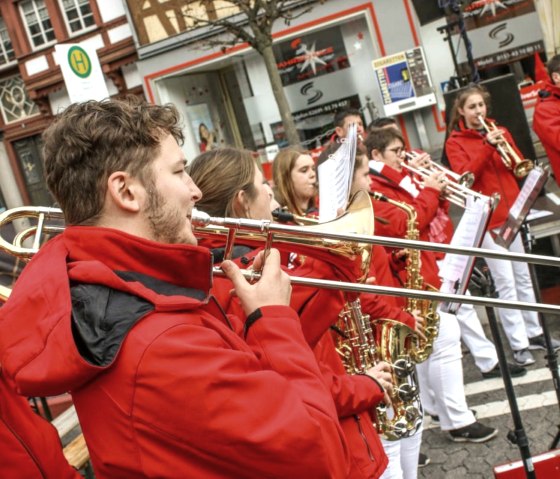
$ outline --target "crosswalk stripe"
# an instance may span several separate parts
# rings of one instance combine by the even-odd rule
[[[505,388],[502,378],[498,378],[486,379],[466,384],[465,387],[465,395],[468,396]],[[533,370],[529,369],[525,376],[511,379],[514,386],[528,384],[541,381],[550,380],[552,385],[552,376],[548,368],[541,368]]]
[[[551,374],[549,369],[545,367],[533,370],[529,370],[525,376],[512,379],[514,386],[524,385],[547,380],[551,381],[551,390],[541,393],[522,396],[517,395],[516,398],[519,410],[522,411],[558,404],[556,393],[553,387]],[[509,403],[507,400],[494,401],[481,404],[473,404],[468,400],[469,407],[476,409],[478,419],[488,418],[503,415],[507,415],[511,414]],[[504,389],[504,384],[502,378],[492,378],[465,384],[465,394],[467,397],[482,393],[486,393],[497,390]],[[424,429],[430,429],[436,427],[427,415],[424,424]]]

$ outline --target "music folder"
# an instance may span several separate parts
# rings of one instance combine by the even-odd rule
[[[530,171],[513,205],[510,210],[506,221],[497,233],[495,240],[497,244],[507,249],[513,241],[530,210],[549,177],[549,170],[537,166]]]

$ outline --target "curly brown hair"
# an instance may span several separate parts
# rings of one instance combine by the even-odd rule
[[[72,104],[60,114],[43,134],[43,157],[46,180],[49,189],[64,212],[66,223],[70,225],[94,225],[98,221],[103,209],[109,176],[116,171],[125,171],[138,178],[146,185],[153,181],[151,165],[159,153],[161,140],[170,134],[181,144],[183,140],[183,134],[179,122],[179,113],[173,105],[151,105],[136,97],[131,96],[120,100],[92,101]]]

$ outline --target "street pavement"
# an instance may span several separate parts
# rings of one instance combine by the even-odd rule
[[[422,446],[421,450],[430,457],[430,464],[419,470],[418,478],[440,479],[449,478],[457,479],[464,478],[474,479],[493,478],[493,466],[522,459],[519,448],[508,441],[507,435],[514,427],[502,378],[483,379],[470,354],[464,350],[463,362],[466,396],[469,407],[477,411],[478,419],[485,424],[499,429],[498,436],[486,443],[481,444],[452,442],[447,435],[431,423],[429,417],[425,419]],[[530,450],[533,456],[548,451],[553,443],[560,424],[560,409],[550,371],[546,365],[544,350],[532,351],[537,363],[528,367],[528,375],[513,379],[515,393],[523,424],[529,443]],[[560,338],[560,316],[549,315],[547,319],[547,324],[554,337]],[[476,307],[488,337],[491,338],[484,309]],[[506,353],[510,362],[511,354],[504,335],[502,337],[506,344]]]

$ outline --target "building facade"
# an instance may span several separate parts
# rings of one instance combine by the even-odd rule
[[[288,23],[277,21],[274,28],[274,53],[285,93],[303,144],[312,149],[329,137],[334,110],[348,106],[362,109],[366,123],[377,116],[395,115],[410,143],[431,151],[441,147],[445,137],[445,89],[454,73],[454,63],[464,63],[465,52],[460,51],[458,33],[450,31],[451,42],[446,40],[440,29],[447,21],[436,0],[419,1],[405,0],[328,0],[324,2],[300,1],[304,13]],[[159,103],[171,102],[179,107],[186,119],[186,156],[190,159],[200,152],[202,134],[211,129],[216,144],[233,144],[272,154],[285,143],[280,116],[262,58],[245,43],[229,47],[219,31],[193,20],[193,16],[208,19],[239,13],[231,9],[231,3],[217,0],[205,2],[137,2],[129,0],[127,6],[136,37],[139,55],[138,67],[148,100]],[[498,9],[487,0],[472,0],[468,14],[473,37],[487,53],[496,53],[494,63],[499,64],[506,51],[511,52],[501,71],[494,68],[492,74],[513,73],[522,80],[526,75],[519,61],[545,49],[534,0],[504,0]],[[511,47],[500,46],[506,35],[515,36],[515,42]],[[449,46],[454,42],[453,49],[457,48],[457,59]],[[188,10],[188,4],[198,4],[196,9]]]
[[[50,203],[39,164],[40,134],[59,108],[70,103],[53,52],[56,43],[88,43],[96,46],[111,97],[126,92],[143,93],[149,102],[175,104],[184,117],[185,155],[190,160],[206,148],[229,144],[258,151],[264,161],[286,144],[281,117],[263,58],[245,42],[230,44],[228,35],[206,23],[231,18],[243,27],[243,14],[234,1],[218,0],[90,0],[0,0],[0,110],[0,129],[4,135],[0,160],[0,201],[9,206]],[[285,2],[298,13],[290,21],[277,21],[273,27],[274,57],[281,77],[282,87],[304,146],[313,150],[331,137],[334,111],[346,107],[360,108],[367,123],[378,116],[396,116],[409,145],[433,152],[440,150],[445,138],[446,90],[458,64],[465,65],[466,52],[456,29],[444,32],[448,20],[435,0],[296,0]],[[543,39],[546,0],[466,0],[472,48],[484,76],[512,73],[520,84],[526,81],[531,56],[544,50]],[[532,91],[524,107],[530,120],[536,90]]]
[[[41,133],[50,123],[58,110],[69,105],[70,101],[55,53],[55,45],[60,44],[76,44],[93,46],[97,51],[109,94],[115,96],[129,93],[142,95],[143,91],[135,62],[137,58],[135,46],[123,4],[113,0],[0,0],[0,129],[3,140],[0,144],[0,209],[23,205],[52,205],[52,199],[47,190],[42,172],[41,149]]]

